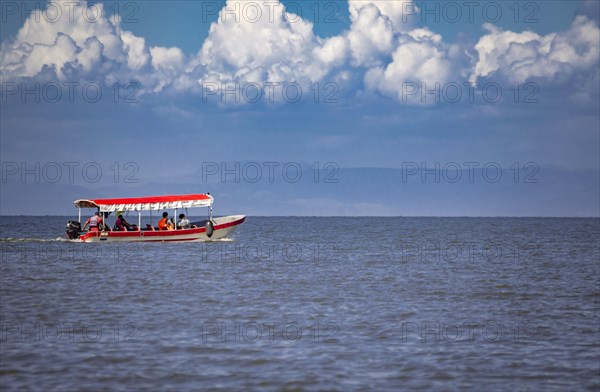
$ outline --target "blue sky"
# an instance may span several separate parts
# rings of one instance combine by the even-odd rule
[[[471,21],[463,2],[355,1],[244,2],[140,1],[136,2],[82,2],[74,6],[71,21],[67,4],[38,2],[39,16],[28,14],[37,2],[3,2],[1,48],[2,103],[0,125],[2,180],[0,214],[33,214],[24,191],[55,195],[42,209],[69,214],[74,198],[212,191],[226,212],[268,215],[316,215],[598,216],[600,155],[598,2],[593,1],[477,2]],[[474,182],[435,181],[435,175],[398,183],[402,170],[452,167],[456,163],[465,171],[468,161],[482,167],[502,166],[504,178],[496,183],[478,175]],[[302,165],[303,180],[292,184],[279,172],[272,182],[251,182],[248,162]],[[240,182],[232,175],[221,180],[201,178],[208,164],[223,164],[235,171],[238,162]],[[93,163],[102,169],[102,178],[95,183],[77,171],[71,181],[64,169],[74,161],[79,169]],[[313,180],[315,163],[337,169],[334,184]],[[368,182],[373,198],[365,194],[358,200],[351,196],[362,192]],[[130,168],[135,167],[134,183],[124,180]],[[537,182],[522,183],[535,169]],[[54,162],[64,170],[53,177]],[[120,21],[111,20],[118,6]],[[302,12],[302,18],[281,11]],[[61,18],[50,12],[61,9]]]

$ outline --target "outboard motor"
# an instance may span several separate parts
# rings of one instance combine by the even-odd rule
[[[81,226],[80,222],[76,221],[68,221],[67,225],[66,226],[66,235],[68,239],[78,239],[81,231]]]

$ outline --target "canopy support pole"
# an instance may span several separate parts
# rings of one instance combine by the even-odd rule
[[[174,211],[174,230],[177,230],[177,208],[175,208]]]
[[[138,227],[140,231],[141,229],[141,211],[142,210],[138,211]]]
[[[81,223],[81,208],[78,208],[78,222]]]

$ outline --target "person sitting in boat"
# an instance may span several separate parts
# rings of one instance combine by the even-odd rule
[[[179,227],[181,227],[183,229],[188,229],[191,227],[191,223],[190,222],[185,215],[186,214],[180,214],[179,217]]]
[[[89,225],[90,227],[89,231],[98,231],[102,228],[103,222],[103,220],[101,216],[99,211],[95,211],[97,212],[85,222],[83,227],[83,231],[85,231],[87,226]]]
[[[167,212],[163,212],[163,217],[158,223],[158,229],[161,230],[174,230],[174,225],[172,221],[168,219],[168,214]]]
[[[114,229],[117,231],[124,231],[131,230],[132,226],[132,225],[127,222],[126,221],[122,214],[120,213],[117,218],[116,220]]]

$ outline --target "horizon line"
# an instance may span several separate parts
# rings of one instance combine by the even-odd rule
[[[507,216],[479,215],[475,216],[463,215],[245,215],[246,217],[265,218],[282,218],[286,217],[291,218],[554,218],[577,219],[596,219],[600,218],[600,215],[596,216],[538,216]],[[42,215],[14,214],[10,215],[0,214],[0,217],[68,217],[72,215]],[[189,214],[189,216],[196,216],[200,217],[205,215],[193,215]],[[215,216],[221,216],[220,214]]]

